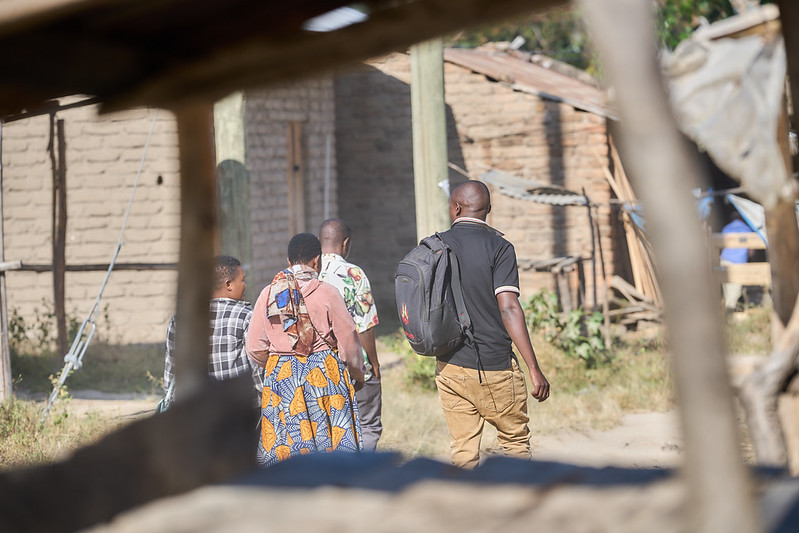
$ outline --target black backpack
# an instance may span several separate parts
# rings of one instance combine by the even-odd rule
[[[433,356],[442,356],[452,352],[464,343],[467,338],[473,343],[471,323],[464,301],[458,259],[455,253],[437,234],[424,239],[399,262],[395,275],[395,290],[398,313],[405,335],[413,350],[420,355]]]

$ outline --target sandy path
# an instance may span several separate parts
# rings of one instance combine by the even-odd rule
[[[678,418],[675,410],[664,413],[647,412],[626,414],[618,426],[606,431],[589,430],[585,431],[564,430],[548,435],[533,437],[533,453],[536,460],[559,462],[596,467],[611,466],[651,468],[675,468],[681,459],[682,441],[678,427]],[[131,420],[152,414],[159,398],[145,395],[101,393],[96,391],[72,391],[72,397],[67,404],[69,411],[75,415],[81,416],[91,411],[98,412],[110,417]]]
[[[534,458],[538,460],[554,461],[587,466],[617,466],[635,468],[668,468],[677,467],[681,459],[682,439],[678,425],[678,416],[675,410],[664,413],[649,412],[626,414],[618,426],[606,431],[584,431],[564,430],[553,434],[533,438]]]

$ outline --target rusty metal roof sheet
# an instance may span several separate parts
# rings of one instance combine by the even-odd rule
[[[447,48],[443,53],[446,61],[463,67],[508,85],[511,89],[532,94],[551,100],[563,102],[576,108],[616,120],[616,114],[612,107],[607,103],[605,94],[602,90],[567,75],[559,73],[505,53],[492,53],[470,49]]]

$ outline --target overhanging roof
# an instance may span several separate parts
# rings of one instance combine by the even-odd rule
[[[615,111],[607,104],[604,92],[597,88],[572,77],[504,53],[488,53],[480,50],[449,48],[444,51],[445,60],[497,80],[515,90],[534,94],[546,99],[563,102],[576,108],[616,120]]]
[[[105,103],[105,109],[144,105],[171,107],[183,100],[195,97],[215,99],[240,88],[301,77],[402,49],[414,43],[465,27],[566,3],[562,0],[365,0],[358,3],[368,11],[368,20],[326,33],[304,31],[303,25],[307,20],[350,3],[343,0],[292,0],[285,2],[247,0],[1,0],[0,5],[0,117],[34,108],[51,99],[73,94],[98,95]]]

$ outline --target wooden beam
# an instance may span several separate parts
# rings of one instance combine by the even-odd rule
[[[711,235],[711,244],[715,249],[730,248],[767,249],[765,242],[755,232],[749,233],[715,233]]]
[[[454,4],[451,0],[419,0],[412,2],[386,2],[381,0],[364,2],[372,10],[367,21],[332,32],[318,33],[299,31],[286,35],[278,42],[268,38],[269,34],[263,26],[239,42],[219,47],[211,54],[194,54],[202,59],[198,61],[183,57],[178,61],[166,62],[153,71],[141,74],[106,99],[108,110],[121,109],[146,103],[166,106],[191,94],[203,94],[216,99],[241,88],[285,81],[351,64],[408,47],[417,43],[471,26],[482,25],[535,11],[569,4],[567,0],[462,0]],[[239,5],[241,13],[248,12]],[[166,55],[160,49],[158,55]]]
[[[297,121],[289,121],[287,125],[287,178],[289,221],[289,237],[305,231],[305,202],[304,161],[302,145],[302,123]]]
[[[56,119],[56,112],[50,112],[50,133],[49,150],[52,168],[52,238],[54,310],[56,326],[56,346],[59,354],[66,354],[68,346],[65,303],[65,283],[67,204],[66,164],[66,145],[64,128],[65,124],[63,119]]]
[[[10,360],[9,330],[8,327],[8,313],[5,270],[0,270],[0,335],[3,335],[0,339],[0,403],[12,397],[13,392],[12,385],[12,372]],[[3,123],[0,121],[0,262],[5,262],[4,249],[4,217],[3,200],[4,199],[3,188],[2,141]]]
[[[216,183],[213,144],[213,118],[210,104],[204,101],[190,101],[173,109],[177,119],[181,177],[181,228],[180,259],[178,275],[175,372],[176,380],[176,398],[187,397],[200,389],[207,380],[208,341],[210,333],[208,312],[213,280],[213,261],[216,236]]]
[[[142,418],[106,436],[100,441],[81,448],[61,461],[0,472],[0,532],[67,533],[87,528],[96,523],[107,522],[120,513],[153,500],[185,492],[204,485],[226,482],[255,469],[257,440],[253,430],[257,416],[252,403],[252,378],[248,375],[234,380],[214,383],[194,397],[183,396],[163,414]]]
[[[245,111],[246,105],[245,95],[241,90],[214,104],[214,126],[219,199],[220,253],[233,256],[239,259],[248,274],[251,270],[253,258],[251,224],[250,197],[250,175],[247,165],[247,157]],[[254,301],[257,295],[252,284],[247,288],[245,300]]]
[[[149,271],[178,270],[178,263],[114,263],[114,271]],[[39,273],[50,272],[54,269],[52,264],[30,264],[16,261],[14,262],[4,262],[0,263],[0,271],[16,270],[26,272],[35,272]],[[111,264],[108,263],[101,263],[97,264],[87,264],[65,265],[64,270],[67,272],[90,272],[101,271],[106,272]]]
[[[442,184],[449,188],[448,177],[446,123],[444,95],[443,48],[442,39],[434,39],[412,46],[411,51],[411,100],[416,229],[417,241],[436,232],[446,230],[450,224],[448,213],[449,200],[447,192],[441,188]]]
[[[626,158],[625,163],[647,216],[647,230],[657,257],[676,388],[685,444],[682,472],[687,482],[687,512],[683,530],[698,532],[756,533],[761,530],[758,510],[749,473],[742,460],[732,392],[727,373],[722,326],[718,311],[718,294],[710,272],[705,234],[702,230],[690,191],[710,182],[695,153],[689,150],[673,116],[660,72],[650,3],[637,0],[583,0],[580,4],[586,15],[607,78],[616,91],[621,133],[619,140]]]
[[[714,268],[720,283],[734,283],[742,285],[754,285],[768,287],[772,285],[772,277],[770,264],[766,262],[753,262],[755,263],[729,264]]]

